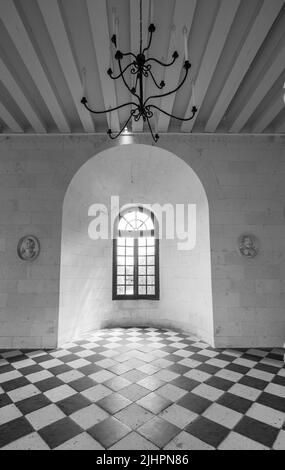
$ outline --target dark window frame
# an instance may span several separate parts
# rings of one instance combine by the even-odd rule
[[[159,300],[160,298],[159,266],[159,239],[155,237],[154,230],[151,235],[154,237],[154,257],[155,259],[154,264],[155,268],[154,279],[155,294],[151,295],[143,294],[138,294],[138,266],[138,240],[144,237],[143,232],[144,231],[140,231],[136,237],[132,237],[134,240],[134,294],[130,295],[125,294],[121,295],[117,294],[117,266],[118,268],[117,259],[117,237],[113,239],[113,256],[112,275],[113,279],[112,288],[112,300]],[[152,219],[155,220],[153,215],[151,212]],[[136,209],[141,209],[139,208],[133,208]],[[120,233],[117,235],[120,236]]]

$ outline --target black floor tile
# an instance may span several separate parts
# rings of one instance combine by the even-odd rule
[[[181,429],[165,420],[159,417],[155,417],[140,427],[137,431],[143,436],[160,448],[163,447],[179,433],[181,432]]]
[[[285,413],[285,399],[281,397],[271,394],[264,392],[258,397],[257,402],[261,404],[272,408]]]
[[[246,399],[235,395],[228,392],[227,392],[217,400],[218,403],[231,409],[240,413],[245,414],[252,404],[252,401]]]
[[[24,436],[33,432],[34,430],[30,423],[23,417],[21,417],[4,424],[0,426],[0,448]]]
[[[44,395],[43,394],[39,394],[20,401],[19,400],[16,404],[18,409],[25,415],[32,412],[51,404],[50,400]]]
[[[239,381],[239,383],[250,387],[255,388],[259,390],[263,390],[267,387],[268,383],[268,382],[258,379],[254,377],[247,376],[243,376]]]
[[[213,376],[211,377],[205,381],[206,384],[221,390],[226,391],[233,386],[233,382],[230,381],[217,376]]]
[[[94,380],[93,380],[88,377],[83,377],[69,383],[68,385],[74,389],[79,392],[81,392],[92,387],[94,387],[95,383]]]
[[[219,446],[219,445],[225,438],[228,435],[229,431],[228,429],[221,425],[205,418],[206,417],[198,417],[195,421],[186,426],[185,431],[189,433],[204,442],[205,442],[215,448]]]
[[[9,392],[10,391],[24,386],[30,384],[30,382],[25,378],[27,377],[21,377],[2,383],[1,386],[5,392]]]
[[[80,426],[77,425],[73,420],[68,417],[66,417],[54,423],[39,430],[40,435],[48,445],[52,449],[62,444],[73,437],[83,432]]]
[[[5,393],[1,394],[0,395],[0,408],[1,408],[8,405],[12,403],[12,401],[9,396],[10,395],[5,394]]]
[[[212,403],[212,402],[205,398],[197,395],[190,392],[186,395],[185,395],[175,403],[189,410],[198,414],[202,414]]]
[[[95,373],[103,369],[101,367],[96,365],[97,364],[89,364],[91,365],[87,365],[80,368],[77,370],[87,376]]]
[[[88,429],[88,433],[104,447],[107,448],[111,447],[111,446],[130,432],[131,430],[130,428],[115,418],[114,417],[110,417],[94,426],[92,428]]]
[[[40,381],[36,383],[36,387],[42,392],[45,392],[49,390],[57,387],[64,384],[63,382],[56,377],[50,377],[50,378]]]
[[[63,411],[65,415],[69,416],[71,414],[76,412],[77,411],[90,405],[92,403],[86,398],[78,393],[56,403],[57,406]]]
[[[176,378],[170,382],[171,384],[181,388],[190,392],[191,391],[199,385],[200,383],[192,379],[187,378],[187,377],[182,376],[177,378]]]
[[[231,363],[225,367],[225,369],[233,371],[241,374],[244,375],[250,370],[250,368],[243,366],[242,366],[238,364]]]
[[[246,416],[244,416],[239,422],[236,426],[234,430],[239,433],[264,445],[268,447],[272,446],[279,432],[277,428],[273,427],[261,422]]]

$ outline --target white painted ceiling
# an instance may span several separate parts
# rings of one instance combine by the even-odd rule
[[[190,61],[192,66],[187,82],[176,95],[156,100],[156,104],[169,112],[182,117],[189,115],[192,106],[191,79],[196,81],[196,100],[199,111],[194,121],[183,124],[162,114],[158,115],[158,128],[160,132],[223,133],[264,133],[283,134],[285,130],[285,105],[283,100],[285,76],[285,0],[154,0],[154,21],[156,28],[149,56],[168,60],[176,48],[181,55],[172,68],[166,70],[158,66],[152,67],[158,81],[165,79],[167,90],[176,86],[182,76],[183,54],[184,49],[182,29],[186,26],[189,32],[188,44]],[[86,70],[86,94],[90,106],[98,110],[131,100],[130,94],[121,82],[114,83],[105,72],[112,64],[111,56],[114,52],[114,47],[110,45],[114,13],[119,19],[119,32],[120,50],[138,52],[139,42],[139,0],[0,0],[0,130],[3,134],[16,133],[89,133],[105,131],[108,127],[106,115],[95,116],[86,111],[80,101],[83,95],[82,80],[82,70]],[[127,119],[130,109],[124,108],[117,112],[113,112],[110,119],[114,130]],[[149,19],[150,0],[143,0],[144,19]],[[142,122],[132,124],[132,130],[138,132],[145,130]],[[154,88],[148,79],[145,85],[147,95],[153,94]],[[146,42],[148,21],[144,22],[144,37]]]

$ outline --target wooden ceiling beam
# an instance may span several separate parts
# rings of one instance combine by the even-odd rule
[[[92,0],[87,0],[87,5],[89,16],[94,49],[95,50],[100,79],[105,109],[113,108],[117,106],[117,100],[115,82],[107,75],[107,71],[110,66],[110,38],[106,4],[106,0],[97,0],[96,3]],[[112,129],[112,131],[119,132],[120,128],[119,115],[118,111],[113,111],[111,115],[108,116],[109,120],[109,125]]]
[[[3,104],[0,101],[0,117],[6,124],[10,131],[17,133],[23,133],[24,131],[23,129],[14,118]]]
[[[47,131],[36,112],[34,110],[21,89],[15,80],[12,74],[7,67],[0,57],[0,72],[1,80],[5,87],[17,104],[27,119],[30,123],[34,131],[38,133],[46,133]]]
[[[10,0],[1,0],[0,16],[14,44],[24,63],[27,64],[27,68],[47,107],[56,125],[61,132],[70,132],[70,128],[59,103],[51,86],[38,56],[35,50],[30,38],[14,4],[14,2]]]
[[[188,33],[188,38],[192,26],[196,5],[196,0],[176,0],[173,18],[173,25],[175,29],[169,32],[175,35],[175,45],[179,56],[174,65],[165,69],[165,74],[164,81],[166,85],[163,92],[167,92],[168,90],[175,89],[178,85],[181,72],[185,60],[184,53],[184,45],[183,30],[186,26]],[[156,104],[168,113],[172,114],[176,93],[162,98]],[[167,132],[171,118],[168,116],[160,112],[158,116],[158,132]],[[168,59],[170,60],[174,51],[172,41],[170,40],[168,55]]]
[[[196,102],[196,106],[198,107],[198,111],[195,116],[191,121],[183,122],[181,126],[181,132],[191,132],[198,116],[213,76],[233,22],[240,4],[240,0],[222,0],[206,47],[195,83],[198,85],[195,86]],[[191,98],[184,117],[186,118],[190,116],[193,104],[192,96]]]
[[[83,92],[82,81],[80,74],[78,70],[61,13],[58,2],[57,0],[37,0],[40,9],[54,47],[63,73],[74,102],[78,115],[84,129],[87,133],[91,133],[95,131],[93,120],[89,112],[84,107],[81,102]]]
[[[256,17],[247,37],[233,66],[219,96],[205,127],[205,131],[210,133],[215,132],[217,128],[240,85],[257,53],[271,28],[284,3],[284,0],[273,0],[271,1],[265,0]]]
[[[254,90],[247,101],[245,106],[242,109],[240,113],[236,118],[234,122],[231,127],[230,132],[234,133],[238,133],[242,130],[246,123],[267,94],[283,71],[285,62],[285,45],[277,55],[274,61],[265,74],[262,78],[260,82]]]

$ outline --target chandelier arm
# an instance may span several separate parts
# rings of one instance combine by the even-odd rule
[[[157,88],[161,90],[162,88],[163,90],[164,86],[159,85],[156,80],[152,72],[150,71],[152,70],[148,70],[148,72],[150,75],[153,81]]]
[[[136,59],[136,55],[133,53],[132,52],[124,53],[121,52],[121,53],[123,57],[127,56],[131,56],[135,59]]]
[[[153,133],[151,125],[148,117],[146,115],[146,118],[148,125],[150,131],[153,139],[156,143],[159,137],[158,134],[153,135],[155,134]]]
[[[120,131],[117,134],[113,136],[112,133],[111,128],[110,130],[109,128],[107,133],[112,140],[113,138],[113,140],[119,137],[122,133],[125,128],[128,124],[129,122],[132,118],[135,111],[133,110],[132,110],[129,117],[122,127]]]
[[[109,76],[114,80],[116,80],[122,76],[122,74],[124,74],[128,68],[129,68],[134,65],[135,62],[134,61],[130,63],[122,70],[122,71],[119,75],[115,76],[112,75],[112,73],[108,73]],[[110,68],[109,70],[111,70]]]
[[[144,48],[142,52],[143,54],[150,49],[150,48],[152,41],[153,34],[153,30],[151,30],[150,33],[148,45]]]
[[[152,61],[153,61],[164,67],[168,67],[174,64],[174,63],[178,57],[178,54],[176,57],[176,55],[174,56],[172,61],[168,63],[164,63],[159,60],[155,58],[150,58],[145,61],[146,63]]]
[[[159,107],[155,105],[152,104],[148,106],[151,107],[163,113],[168,116],[177,120],[184,121],[189,121],[193,119],[198,110],[194,105],[192,108],[192,115],[188,118],[181,118],[171,114],[165,111]]]
[[[140,99],[138,95],[134,92],[134,94],[131,89],[127,83],[124,76],[121,64],[121,60],[119,57],[118,61],[120,72],[121,77],[127,89],[128,89],[131,94],[131,95],[136,96],[136,98],[139,100]]]
[[[174,89],[168,92],[158,95],[149,96],[146,100],[145,99],[144,106],[146,105],[146,104],[150,99],[159,98],[165,97],[177,92],[183,85],[185,82],[187,78],[190,67],[187,64],[186,68],[184,64],[185,74],[182,80],[178,86]],[[190,65],[189,62],[187,63]],[[186,65],[186,60],[185,63]]]
[[[106,114],[110,112],[115,111],[126,106],[134,106],[138,107],[137,103],[132,102],[128,102],[121,105],[119,105],[116,107],[105,110],[102,110],[98,111],[90,109],[87,103],[87,100],[84,96],[81,101],[81,102],[88,111],[95,114]]]

